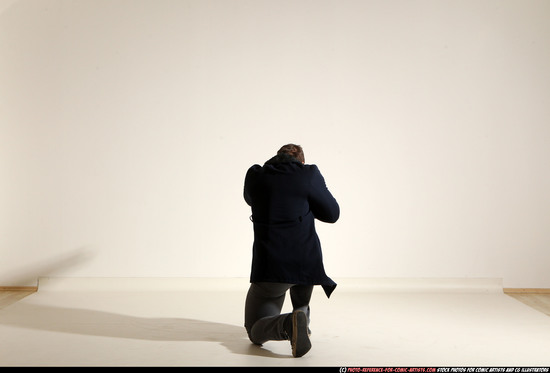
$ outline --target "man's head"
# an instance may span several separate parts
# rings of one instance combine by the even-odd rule
[[[289,144],[282,146],[277,153],[277,155],[286,154],[290,155],[295,158],[299,160],[300,162],[305,163],[305,158],[302,147],[299,145],[292,144]]]

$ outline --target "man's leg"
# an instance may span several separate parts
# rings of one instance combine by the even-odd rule
[[[291,299],[293,307],[292,320],[292,324],[291,343],[293,356],[300,357],[306,354],[311,348],[311,343],[309,338],[310,332],[309,328],[310,312],[309,302],[310,302],[313,289],[313,286],[309,285],[295,285],[290,290]]]
[[[252,283],[249,289],[246,300],[245,309],[245,327],[248,333],[250,340],[254,343],[260,345],[270,340],[288,340],[288,329],[285,329],[285,321],[289,314],[280,315],[287,290],[293,286],[292,284],[270,283]]]
[[[309,306],[313,290],[313,285],[294,285],[290,290],[290,294],[291,300],[293,307],[293,311],[301,310],[306,314],[309,326],[310,318],[310,306]],[[308,327],[308,334],[312,334],[311,333]]]
[[[290,296],[294,311],[301,310],[306,313],[309,320],[310,314],[310,306],[309,306],[313,290],[313,285],[294,285],[290,290]]]

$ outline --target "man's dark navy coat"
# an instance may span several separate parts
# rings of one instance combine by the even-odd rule
[[[337,284],[325,274],[320,242],[315,229],[315,219],[332,224],[338,220],[340,212],[339,205],[326,186],[323,176],[315,165],[305,165],[289,155],[278,155],[267,161],[264,166],[256,165],[251,166],[246,175],[244,187],[244,199],[251,206],[254,229],[253,255],[250,282],[271,282],[313,285],[322,285],[328,298]]]

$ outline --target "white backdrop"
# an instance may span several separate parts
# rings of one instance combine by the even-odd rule
[[[253,236],[249,209],[242,198],[243,179],[248,166],[266,161],[283,143],[294,142],[303,145],[307,163],[317,164],[341,207],[341,219],[335,225],[318,224],[328,274],[333,278],[354,277],[503,278],[505,287],[550,287],[550,9],[547,0],[101,0],[1,0],[0,13],[0,285],[24,285],[43,275],[86,277],[248,277]]]

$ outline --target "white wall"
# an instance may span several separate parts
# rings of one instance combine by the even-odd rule
[[[550,287],[550,163],[550,2],[545,0],[400,0],[216,0],[3,0],[0,9],[0,285],[24,285],[43,275],[107,277],[248,277],[251,257],[252,229],[242,194],[243,177],[249,165],[266,161],[284,142],[303,144],[307,163],[317,163],[342,207],[341,220],[334,225],[318,224],[328,273],[333,277],[503,277],[505,287]]]

